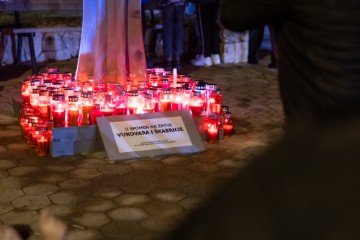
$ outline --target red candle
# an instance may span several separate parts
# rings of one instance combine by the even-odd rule
[[[68,122],[68,126],[78,126],[79,110],[80,109],[68,109],[68,116],[67,114]]]
[[[100,115],[105,116],[112,116],[114,111],[114,109],[110,108],[104,108],[100,109]]]
[[[234,129],[233,125],[227,124],[225,124],[224,127],[224,136],[227,137],[231,136],[233,133]]]
[[[218,139],[219,135],[218,137],[218,131],[217,127],[214,126],[216,125],[211,125],[207,127],[209,128],[208,129],[207,131],[208,135],[207,142],[210,143],[218,143],[219,140]]]
[[[48,151],[48,140],[46,136],[42,136],[38,138],[37,141],[38,155],[41,156],[46,156],[46,155]]]
[[[198,105],[191,105],[190,103],[189,108],[191,111],[192,117],[195,118],[200,118],[203,111],[203,105],[201,104],[202,105],[196,104]]]
[[[165,100],[160,100],[160,112],[170,111],[171,109],[171,100],[169,99],[163,99]]]
[[[127,113],[127,107],[124,105],[123,105],[116,107],[114,110],[113,115],[126,115]]]
[[[52,112],[53,115],[54,127],[64,127],[65,125],[65,109],[57,109]]]

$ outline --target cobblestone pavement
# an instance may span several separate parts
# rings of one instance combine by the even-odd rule
[[[201,68],[190,74],[192,78],[217,83],[222,90],[225,104],[229,106],[235,120],[236,133],[231,137],[214,144],[204,143],[206,151],[187,155],[175,155],[113,162],[109,161],[105,152],[98,152],[87,154],[62,157],[38,157],[22,138],[18,120],[12,116],[12,97],[20,96],[21,81],[28,72],[19,78],[0,82],[0,224],[26,224],[31,226],[35,233],[30,240],[41,239],[38,223],[40,210],[47,209],[67,223],[69,228],[68,239],[143,239],[157,239],[178,225],[191,211],[197,207],[215,190],[229,178],[240,171],[250,163],[252,158],[260,153],[282,136],[283,115],[276,76],[276,71],[267,69],[263,63],[256,66],[244,64],[237,65],[224,65],[206,68]],[[76,61],[53,63],[61,71],[75,72]]]

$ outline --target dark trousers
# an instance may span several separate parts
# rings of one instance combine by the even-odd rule
[[[217,22],[218,18],[219,3],[214,3],[212,4],[198,4],[198,11],[202,33],[203,55],[208,58],[211,54],[220,54],[220,29]]]
[[[163,31],[162,31],[164,55],[167,60],[175,59],[179,59],[182,54],[184,50],[184,25],[185,5],[176,5],[170,4],[172,5],[163,6],[162,9]]]
[[[257,55],[262,43],[264,35],[264,31],[265,25],[262,25],[262,26],[250,29],[249,32],[249,44],[248,61],[253,63],[257,62]]]

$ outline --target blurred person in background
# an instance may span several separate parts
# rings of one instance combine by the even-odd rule
[[[199,66],[210,66],[217,65],[221,63],[220,56],[220,37],[219,14],[219,8],[220,0],[194,0],[196,3],[198,19],[199,19],[202,41],[202,54],[196,58],[191,61],[192,65]]]
[[[158,4],[162,12],[162,22],[163,28],[162,35],[163,39],[164,59],[165,57],[164,66],[165,70],[169,71],[173,68],[182,69],[180,58],[184,51],[184,30],[185,12],[186,0],[158,0]]]

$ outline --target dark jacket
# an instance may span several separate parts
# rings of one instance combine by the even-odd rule
[[[279,78],[281,95],[283,100],[286,115],[290,121],[301,121],[301,118],[320,119],[326,120],[327,118],[347,112],[355,111],[360,112],[360,20],[360,0],[354,0],[252,0],[223,0],[221,10],[221,21],[226,28],[237,31],[242,31],[261,24],[272,22],[277,24],[277,37],[279,48]]]

